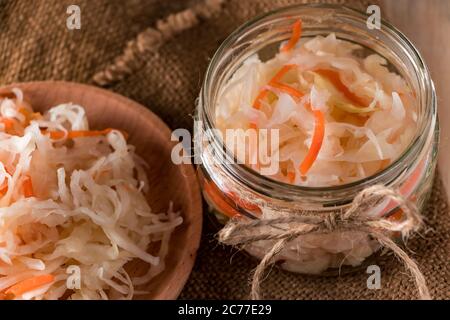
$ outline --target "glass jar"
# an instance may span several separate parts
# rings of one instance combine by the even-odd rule
[[[238,215],[254,219],[263,216],[267,217],[274,213],[294,214],[303,211],[322,213],[327,211],[346,210],[357,194],[367,187],[378,184],[400,191],[404,197],[415,202],[421,211],[430,192],[435,169],[439,134],[435,90],[428,70],[418,51],[406,37],[386,21],[382,21],[381,29],[369,30],[366,24],[367,16],[363,13],[347,7],[331,5],[297,5],[265,14],[243,25],[227,38],[215,54],[208,68],[199,99],[196,117],[195,140],[196,153],[201,162],[198,171],[204,195],[210,206],[211,211],[220,223],[226,223],[230,217]],[[405,79],[417,98],[418,110],[417,131],[407,150],[387,167],[373,176],[348,184],[330,187],[303,187],[276,181],[260,174],[246,166],[232,161],[234,157],[224,144],[215,127],[215,109],[219,90],[249,56],[257,53],[262,61],[272,58],[282,42],[290,37],[292,24],[300,17],[303,24],[302,39],[335,33],[337,38],[357,43],[370,53],[374,52],[385,58],[393,69]],[[294,272],[317,274],[344,265],[357,266],[379,249],[379,245],[365,233],[351,231],[351,233],[337,232],[322,236],[305,235],[290,244],[277,258],[281,267]],[[402,214],[400,208],[393,201],[385,200],[368,210],[374,215],[396,219]],[[267,251],[267,241],[261,241],[246,247],[247,251],[260,259]]]

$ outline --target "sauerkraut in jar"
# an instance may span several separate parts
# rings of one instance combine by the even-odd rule
[[[278,156],[279,170],[270,177],[284,182],[305,186],[330,186],[348,183],[363,179],[384,169],[401,155],[409,145],[416,130],[417,115],[415,99],[405,80],[395,73],[388,71],[386,60],[375,53],[363,58],[356,56],[355,51],[361,47],[339,39],[332,33],[325,37],[319,36],[298,45],[287,51],[283,50],[270,60],[262,62],[257,54],[247,58],[219,94],[215,119],[217,127],[225,133],[226,129],[260,129],[278,130],[279,134]],[[249,139],[245,139],[235,146],[250,153]],[[249,165],[258,172],[261,166],[257,163]],[[294,29],[300,28],[301,19],[294,24]],[[253,155],[249,155],[244,159],[251,159]]]
[[[380,30],[366,29],[365,15],[349,8],[326,5],[303,5],[280,10],[257,18],[232,34],[217,52],[210,65],[202,91],[198,108],[197,147],[203,162],[199,170],[205,196],[219,222],[225,223],[229,218],[238,216],[247,219],[271,219],[302,211],[322,213],[345,210],[359,192],[372,185],[378,184],[397,190],[405,197],[422,207],[429,191],[434,171],[438,132],[434,89],[428,71],[417,51],[401,33],[385,22]],[[380,245],[366,233],[357,231],[337,231],[324,234],[304,235],[292,241],[277,258],[286,270],[316,274],[346,265],[357,266],[379,249]],[[384,200],[370,208],[365,215],[396,220],[404,219],[402,212],[393,201]],[[256,257],[263,257],[275,241],[264,240],[253,243],[245,249]],[[270,144],[268,157],[278,165],[269,175],[263,172],[265,164],[258,151],[265,144]],[[229,129],[248,133],[235,140],[227,139]],[[262,131],[277,131],[276,140],[258,133]],[[234,162],[219,160],[232,157]]]

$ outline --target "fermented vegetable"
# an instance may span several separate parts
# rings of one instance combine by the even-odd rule
[[[267,61],[261,61],[257,54],[246,59],[220,91],[215,112],[216,126],[225,133],[227,129],[279,130],[279,143],[276,149],[271,151],[271,160],[279,162],[279,170],[269,177],[283,182],[304,186],[317,187],[341,185],[357,181],[373,175],[387,167],[405,151],[411,142],[417,127],[417,104],[414,94],[405,80],[388,68],[386,60],[375,53],[362,58],[360,46],[339,39],[333,34],[300,41],[301,20],[292,25],[292,35],[289,41],[281,45],[280,52]],[[259,160],[255,163],[248,159],[256,159],[248,139],[239,144],[233,145],[225,141],[235,154],[244,154],[245,158],[239,159],[255,170],[260,171],[262,166]]]
[[[255,139],[241,138],[237,142],[223,139],[226,146],[240,161],[261,175],[268,159],[261,159],[260,149],[263,144],[269,145],[271,149],[267,158],[278,164],[276,172],[272,172],[269,177],[280,182],[309,188],[341,186],[368,178],[383,170],[395,161],[408,149],[417,130],[418,104],[414,93],[404,78],[397,74],[384,58],[357,45],[337,38],[335,34],[310,38],[301,38],[302,24],[300,20],[292,24],[292,33],[289,40],[281,44],[279,49],[272,58],[262,60],[258,54],[254,54],[239,64],[220,86],[214,107],[215,125],[225,138],[230,130],[245,132],[256,132]],[[344,265],[358,266],[381,246],[364,231],[347,230],[302,235],[288,242],[276,259],[286,269],[297,272],[318,274],[330,268],[339,268]],[[208,200],[213,203],[220,214],[233,218],[270,220],[298,214],[303,210],[317,210],[320,215],[333,208],[309,203],[306,194],[304,208],[301,201],[293,201],[282,207],[278,207],[279,199],[271,203],[267,199],[270,195],[271,186],[262,197],[256,192],[245,192],[231,205],[233,198],[227,190],[223,190],[221,202],[229,205],[217,206],[218,191],[212,195],[211,187],[205,192]],[[269,229],[275,237],[269,240],[259,240],[245,245],[245,250],[262,259],[279,242],[275,235],[286,231],[282,228],[266,228],[245,231],[256,238]],[[396,212],[389,219],[405,219],[401,210],[395,211],[396,203],[385,201],[362,213],[379,217]],[[424,173],[424,164],[417,167],[414,180],[408,180],[399,190],[408,198]],[[279,132],[279,139],[274,147],[266,136],[259,133],[263,130]],[[224,181],[218,180],[222,189],[232,188],[233,178]],[[258,209],[248,209],[240,204],[248,201]],[[296,228],[294,223],[286,228]]]
[[[135,148],[127,143],[126,134],[117,129],[90,130],[84,107],[69,103],[56,106],[48,110],[45,114],[35,113],[25,100],[21,91],[15,88],[12,95],[0,97],[0,299],[129,299],[146,292],[138,289],[164,270],[164,261],[167,256],[171,234],[183,221],[179,212],[175,212],[171,205],[167,212],[154,212],[146,201],[146,194],[150,191],[145,169],[146,163],[136,155]],[[146,274],[130,276],[125,265],[133,259],[138,259],[149,265]]]

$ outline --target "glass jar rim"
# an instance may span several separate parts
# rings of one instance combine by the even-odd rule
[[[417,69],[413,71],[419,72],[427,92],[424,102],[425,116],[431,119],[421,127],[417,127],[415,135],[407,148],[393,161],[385,168],[372,175],[353,182],[339,185],[314,187],[295,185],[273,179],[260,174],[246,165],[236,163],[228,167],[228,172],[236,179],[242,183],[256,189],[262,194],[273,195],[260,188],[263,185],[271,189],[280,188],[285,192],[293,193],[297,195],[317,195],[325,193],[345,192],[352,191],[356,188],[360,189],[378,183],[402,166],[405,160],[412,157],[423,148],[427,140],[432,136],[437,116],[435,91],[429,71],[419,51],[405,35],[385,19],[381,19],[381,28],[388,32],[389,36],[397,40],[408,51]],[[228,36],[215,53],[208,67],[200,96],[201,101],[208,101],[207,90],[214,73],[214,68],[225,51],[239,38],[241,34],[251,29],[264,19],[302,9],[327,9],[351,15],[355,18],[367,20],[368,16],[362,11],[347,6],[334,4],[298,4],[276,9],[259,15],[243,24]],[[201,120],[206,122],[207,128],[215,128],[213,116],[207,107]],[[224,144],[215,145],[218,150],[223,149],[227,157],[235,158],[233,154]],[[396,180],[393,176],[389,181]],[[217,143],[218,139],[211,138]],[[422,103],[419,98],[417,103]],[[421,134],[424,130],[427,134]]]

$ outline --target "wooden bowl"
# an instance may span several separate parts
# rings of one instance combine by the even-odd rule
[[[171,159],[171,152],[174,142],[170,142],[171,130],[155,115],[143,106],[115,93],[87,85],[63,82],[46,81],[14,84],[1,89],[0,92],[6,92],[15,87],[22,89],[24,93],[24,99],[31,104],[35,111],[43,112],[56,105],[70,102],[81,105],[85,108],[91,129],[115,128],[125,130],[129,135],[129,143],[136,147],[136,151],[149,165],[147,172],[150,185],[150,190],[148,200],[153,212],[166,212],[171,201],[173,201],[175,210],[180,210],[184,220],[183,224],[176,229],[171,238],[169,255],[166,259],[166,267],[163,273],[159,275],[143,288],[139,288],[150,292],[149,294],[136,296],[137,299],[176,299],[180,293],[191,272],[200,240],[202,224],[202,205],[200,192],[195,173],[191,165],[175,165]],[[148,264],[135,260],[130,262],[126,267],[130,275],[143,275],[148,268]]]

